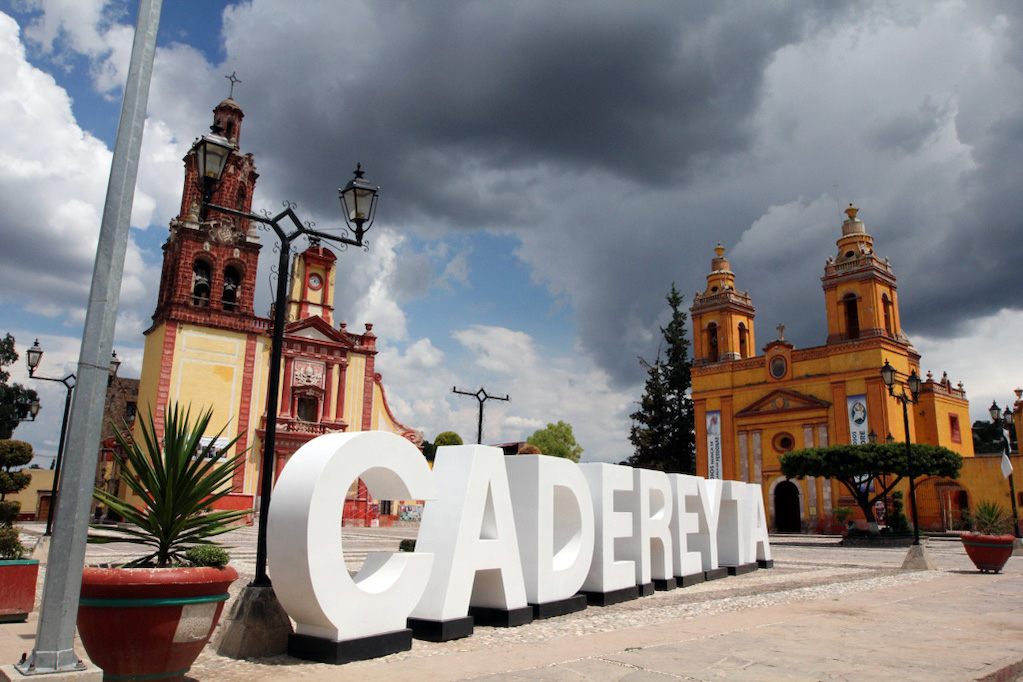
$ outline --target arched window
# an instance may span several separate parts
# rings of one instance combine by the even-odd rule
[[[707,328],[708,342],[708,349],[707,354],[709,362],[715,362],[719,360],[718,339],[718,329],[716,323],[710,323]]]
[[[889,337],[894,336],[894,333],[892,319],[892,304],[886,293],[882,295],[882,300],[884,323],[884,327]]]
[[[239,186],[236,195],[236,204],[235,208],[239,210],[244,210],[244,207],[246,195],[246,190],[244,186]]]
[[[848,293],[843,299],[845,310],[846,326],[847,332],[846,339],[852,339],[859,338],[860,333],[857,298],[854,293]]]
[[[241,275],[237,267],[233,266],[226,266],[224,273],[224,280],[222,300],[224,310],[229,311],[234,311],[237,309],[241,279]]]
[[[205,261],[201,259],[197,259],[193,266],[192,301],[193,305],[204,307],[208,307],[210,299],[211,279],[211,270],[209,264]]]
[[[738,324],[739,348],[739,354],[740,358],[744,358],[748,357],[747,347],[748,345],[748,333],[746,327],[743,323]]]

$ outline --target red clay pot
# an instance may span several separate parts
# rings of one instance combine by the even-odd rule
[[[1011,535],[987,535],[963,534],[961,537],[965,550],[977,568],[982,572],[999,572],[1012,554],[1015,538]]]
[[[84,569],[77,623],[83,645],[91,660],[104,671],[104,679],[133,680],[181,680],[210,638],[228,597],[228,587],[239,576],[233,568],[190,567],[184,568],[89,568]]]
[[[34,610],[39,561],[21,559],[17,560],[0,560],[0,622],[21,622],[27,620],[28,614]]]

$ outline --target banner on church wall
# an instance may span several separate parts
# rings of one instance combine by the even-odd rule
[[[868,434],[869,430],[867,414],[866,399],[865,395],[847,396],[847,406],[851,444],[856,445],[865,444],[869,441]]]
[[[708,479],[723,479],[721,440],[721,434],[720,411],[708,411],[706,415],[707,445],[708,459]]]

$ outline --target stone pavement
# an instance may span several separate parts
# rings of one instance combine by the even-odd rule
[[[957,539],[934,538],[928,543],[937,571],[900,571],[906,548],[874,549],[842,548],[829,537],[772,536],[775,567],[617,604],[508,629],[479,627],[472,637],[445,643],[415,642],[411,651],[341,666],[310,663],[285,656],[237,661],[219,656],[208,647],[193,667],[189,677],[200,681],[255,682],[262,680],[347,680],[400,682],[404,680],[626,680],[638,682],[664,680],[1014,680],[1023,678],[1023,558],[1012,557],[1001,575],[979,574],[971,565]],[[414,529],[346,529],[344,541],[350,568],[360,563],[367,550],[396,548],[399,538],[414,536]],[[26,624],[0,624],[0,662],[13,663],[33,644],[36,614]],[[235,593],[253,576],[254,529],[244,529],[230,533],[234,566],[244,575],[232,589]],[[117,560],[125,545],[90,546],[90,561]]]

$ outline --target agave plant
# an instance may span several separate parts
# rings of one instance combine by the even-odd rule
[[[983,535],[997,535],[1011,533],[1011,526],[1012,522],[1001,505],[992,501],[980,501],[976,506],[973,516],[974,531]]]
[[[205,446],[200,442],[212,417],[212,409],[204,410],[193,423],[190,407],[182,411],[176,403],[166,409],[163,443],[158,437],[152,414],[141,425],[142,444],[130,439],[119,432],[114,433],[125,456],[124,464],[130,469],[120,478],[143,501],[138,508],[99,487],[94,490],[93,497],[122,516],[132,527],[124,529],[118,536],[90,536],[89,541],[95,543],[130,542],[152,547],[151,553],[128,564],[134,566],[155,564],[158,568],[183,561],[185,551],[193,546],[218,544],[208,539],[232,529],[231,523],[246,515],[249,510],[213,510],[213,503],[231,493],[231,481],[236,470],[242,463],[243,452],[223,462],[218,462],[219,450],[230,448],[238,439],[233,440],[226,446],[214,446],[223,429]]]

